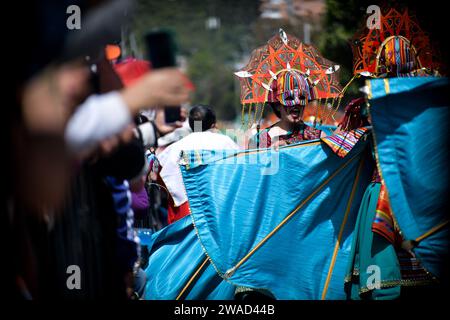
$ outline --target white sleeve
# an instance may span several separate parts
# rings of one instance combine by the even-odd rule
[[[77,109],[68,122],[65,131],[65,140],[69,148],[73,152],[80,152],[85,151],[95,146],[104,139],[119,133],[132,121],[131,115],[127,106],[118,92],[112,92],[100,95],[92,95],[82,104]]]
[[[143,144],[145,147],[149,147],[154,146],[157,139],[156,129],[153,123],[151,122],[146,122],[146,123],[139,125],[138,129],[141,133],[142,140]]]

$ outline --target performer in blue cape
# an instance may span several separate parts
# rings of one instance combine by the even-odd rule
[[[298,71],[292,70],[287,71],[281,71],[271,83],[271,90],[268,95],[268,103],[275,114],[280,120],[271,126],[260,131],[249,141],[249,149],[256,148],[267,148],[275,145],[279,146],[291,144],[309,140],[319,139],[321,135],[321,131],[304,123],[303,116],[305,109],[307,103],[311,103],[316,99],[314,90],[308,79]]]
[[[426,257],[419,258],[415,249],[419,244],[405,234],[409,231],[407,223],[399,224],[400,220],[406,221],[406,215],[412,211],[396,201],[392,207],[388,193],[398,195],[398,190],[410,189],[412,181],[393,180],[387,189],[386,179],[391,177],[390,172],[396,171],[401,164],[383,161],[387,154],[401,152],[394,143],[389,144],[385,140],[381,151],[378,144],[379,128],[390,128],[391,137],[395,137],[407,144],[420,139],[422,129],[399,136],[400,131],[392,125],[396,124],[400,127],[411,127],[417,120],[408,118],[407,114],[416,108],[416,112],[430,112],[434,103],[423,104],[422,98],[430,99],[426,91],[422,91],[419,99],[413,99],[419,93],[410,93],[410,101],[406,92],[417,87],[414,77],[428,77],[436,72],[437,62],[432,60],[430,42],[413,17],[407,12],[394,9],[383,9],[381,21],[383,31],[365,29],[356,35],[353,41],[354,49],[354,68],[355,76],[364,75],[382,79],[386,91],[386,95],[395,90],[403,93],[403,104],[392,106],[396,111],[385,109],[386,99],[380,99],[372,104],[370,110],[379,116],[372,118],[375,134],[372,143],[374,157],[377,163],[371,182],[366,191],[358,215],[350,260],[346,280],[347,296],[351,299],[388,299],[399,298],[402,287],[436,285],[438,276],[425,269]],[[341,135],[347,135],[359,127],[367,124],[369,117],[366,100],[362,99],[352,101],[346,109],[346,114],[340,126]],[[400,170],[429,171],[422,162],[419,167],[405,167]],[[429,225],[439,216],[444,220],[440,212],[429,212],[433,217],[426,220],[425,225]],[[439,152],[443,145],[431,144],[431,139],[425,143]],[[430,206],[440,206],[439,202],[429,197]],[[402,171],[403,178],[420,174]],[[401,82],[390,82],[387,78],[402,77]],[[330,145],[337,150],[338,141],[330,141]],[[442,117],[433,114],[436,124]],[[448,246],[445,242],[439,240],[439,246]],[[374,82],[367,81],[369,91]],[[409,156],[416,158],[420,157],[413,152]],[[416,213],[415,219],[424,213]],[[373,47],[372,43],[377,43],[378,47]],[[436,163],[436,167],[440,167],[442,163]],[[427,81],[436,81],[430,77]],[[394,83],[400,87],[394,89]],[[434,137],[439,136],[435,130]],[[421,180],[425,180],[425,172]],[[415,49],[415,44],[421,47]],[[395,101],[393,96],[390,101]],[[408,218],[414,218],[413,214]]]
[[[381,186],[376,179],[370,183],[374,170],[374,163],[368,145],[371,139],[365,122],[355,123],[353,117],[346,119],[336,134],[319,140],[301,141],[280,147],[279,152],[269,148],[226,154],[215,151],[184,151],[180,166],[192,214],[156,234],[148,269],[147,297],[161,299],[233,299],[236,288],[246,288],[280,299],[340,299],[366,297],[361,290],[376,272],[377,265],[381,270],[380,281],[403,278],[397,253],[396,241],[414,253],[421,264],[411,265],[410,275],[418,280],[416,271],[426,270],[425,277],[439,274],[443,252],[449,248],[444,241],[446,227],[440,204],[442,197],[442,177],[437,177],[435,168],[443,171],[442,165],[445,154],[439,152],[436,137],[425,137],[409,132],[397,132],[397,128],[417,126],[415,115],[419,114],[429,120],[448,111],[448,102],[424,100],[429,90],[444,85],[434,78],[427,78],[431,87],[428,91],[413,78],[413,82],[404,83],[380,79],[371,82],[372,90],[371,110],[377,168],[387,186],[392,214],[402,234],[394,233],[394,244],[388,238],[391,233],[382,234],[372,231],[376,211],[367,207],[377,208]],[[244,69],[237,73],[248,86],[243,100],[262,96],[262,103],[271,89],[270,81],[280,74],[267,69],[263,76]],[[380,96],[380,80],[385,91],[390,88],[389,99],[395,100],[397,90],[402,99],[410,99],[410,109],[399,112],[386,111],[391,106]],[[396,287],[386,286],[376,287],[377,283],[369,282],[375,285],[367,291],[371,298],[392,298],[398,295]],[[425,165],[424,155],[431,159],[426,149],[417,154],[409,147],[412,136],[435,153],[431,172]],[[415,191],[418,171],[431,188],[420,188],[425,198]],[[281,35],[272,42],[275,54],[290,38]],[[314,76],[319,78],[328,77],[327,84],[332,84],[333,71],[316,70]],[[359,114],[364,106],[359,100],[348,107],[348,114]],[[392,152],[406,152],[408,156],[393,160]],[[303,51],[285,57],[309,56]],[[351,290],[345,291],[345,275],[351,275],[346,286]],[[387,209],[381,205],[378,210],[384,213]],[[284,69],[291,65],[289,61],[285,61]],[[303,48],[297,42],[292,48]],[[258,60],[257,65],[264,66],[264,61]],[[420,243],[414,248],[405,246]],[[305,78],[308,70],[301,70]],[[422,278],[424,284],[430,278]]]
[[[210,298],[231,299],[235,293],[256,292],[266,297],[281,299],[345,299],[344,278],[357,211],[369,173],[373,169],[366,159],[366,143],[364,139],[343,158],[337,156],[315,136],[299,139],[292,135],[297,141],[290,141],[276,151],[271,148],[223,154],[217,151],[185,151],[180,164],[191,214],[156,235],[147,270],[148,283],[145,297],[156,299],[201,299]],[[292,54],[281,54],[286,60],[270,73],[267,68],[264,74],[266,83],[260,83],[259,96],[265,101],[270,88],[281,87],[276,96],[295,106],[306,100],[317,100],[317,106],[322,108],[326,99],[336,98],[340,92],[332,62],[321,60],[315,48],[302,45],[298,40],[281,32],[279,36],[272,38],[265,50],[279,52],[293,50]],[[293,70],[299,55],[311,64],[310,70],[304,65],[299,65],[297,71]],[[306,79],[314,95],[310,97],[300,86]],[[252,81],[261,81],[261,74]],[[310,132],[319,131],[310,126]],[[296,119],[301,114],[297,109]]]

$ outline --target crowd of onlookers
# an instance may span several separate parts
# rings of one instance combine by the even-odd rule
[[[239,150],[234,140],[218,131],[214,107],[200,104],[189,106],[189,98],[194,86],[184,74],[174,67],[155,69],[150,62],[123,55],[118,44],[121,38],[121,26],[132,14],[132,0],[96,1],[57,1],[32,1],[13,34],[14,98],[6,110],[6,171],[3,183],[1,224],[5,229],[2,245],[4,256],[8,258],[3,276],[7,292],[13,297],[21,299],[74,298],[93,298],[106,297],[123,299],[141,297],[145,284],[146,249],[137,235],[139,230],[152,233],[190,213],[178,162],[182,150]],[[66,28],[67,7],[78,4],[84,17],[80,31]],[[79,270],[79,275],[71,274],[71,270]]]
[[[104,297],[124,299],[134,297],[142,291],[146,279],[142,270],[144,258],[135,226],[156,231],[180,216],[167,190],[173,187],[172,182],[165,184],[160,172],[170,174],[177,143],[183,144],[183,137],[199,136],[184,142],[200,146],[204,143],[226,143],[235,146],[231,139],[225,141],[214,129],[215,115],[211,108],[200,105],[187,110],[192,83],[176,68],[151,69],[151,65],[141,69],[143,61],[118,55],[111,57],[110,45],[120,40],[120,24],[131,12],[130,1],[118,0],[104,3],[92,1],[48,1],[32,2],[15,37],[29,40],[27,44],[19,43],[14,61],[17,67],[14,74],[14,101],[7,107],[6,146],[7,168],[3,182],[1,225],[6,239],[2,244],[6,270],[2,274],[6,291],[12,297],[22,299],[71,298],[93,298]],[[83,28],[73,32],[65,27],[66,8],[76,2],[83,13]],[[173,122],[166,121],[164,106],[180,106],[178,120]],[[75,290],[68,284],[73,265],[79,272],[81,286]],[[200,123],[200,132],[191,134],[195,123]],[[164,161],[158,161],[158,154],[166,154]]]

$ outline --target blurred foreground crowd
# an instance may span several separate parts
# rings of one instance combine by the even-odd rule
[[[199,145],[217,142],[220,148],[226,145],[237,148],[232,140],[215,132],[215,114],[209,107],[201,105],[191,108],[188,116],[186,107],[178,108],[178,119],[172,122],[166,121],[164,106],[187,106],[193,86],[184,74],[174,67],[152,70],[148,62],[120,55],[120,47],[112,45],[120,40],[121,25],[132,15],[132,1],[113,1],[32,1],[15,27],[14,41],[15,47],[14,100],[7,109],[6,143],[7,167],[3,181],[1,224],[7,241],[2,243],[2,250],[6,260],[2,274],[5,291],[11,297],[20,299],[77,298],[109,298],[128,299],[138,296],[144,285],[140,245],[134,226],[154,231],[187,213],[174,210],[157,171],[162,166],[170,176],[171,156],[179,150],[173,143],[190,134],[195,127],[200,135],[184,143]],[[67,7],[78,4],[83,15],[83,24],[81,30],[70,30],[66,27]],[[70,284],[70,266],[76,266],[80,272],[82,288],[77,287],[76,281]],[[155,157],[171,144],[164,154],[159,162]]]

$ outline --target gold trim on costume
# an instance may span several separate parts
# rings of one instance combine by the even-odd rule
[[[418,242],[419,242],[426,238],[432,234],[438,231],[446,225],[448,224],[449,220],[446,221],[434,227],[422,235],[416,238],[415,241]]]
[[[369,100],[372,99],[373,95],[372,97],[372,89],[371,82],[370,80],[366,80],[365,82],[368,89],[367,97]]]
[[[385,91],[386,95],[390,94],[390,88],[389,79],[387,78],[385,78],[383,79],[384,83]]]
[[[233,157],[239,157],[252,154],[266,152],[274,149],[270,148],[251,150],[245,150],[240,152],[233,155],[228,156],[222,159],[227,159]],[[292,145],[280,146],[279,149],[297,148],[298,147],[308,146],[317,145],[321,143],[320,139],[316,139],[319,141],[310,140],[311,142],[302,143],[297,145]]]
[[[211,264],[218,275],[227,282],[238,287],[238,285],[229,279],[237,268],[243,263],[277,231],[309,200],[337,175],[343,169],[360,155],[359,153],[351,158],[339,168],[326,180],[316,189],[298,206],[270,233],[247,255],[233,267],[223,274],[210,257],[205,247],[199,234],[195,219],[192,213],[189,205],[189,214],[191,217],[193,226],[201,247],[207,259]],[[321,143],[321,140],[315,141],[314,140],[296,145],[281,146],[280,149],[301,147],[306,146],[316,145]],[[271,149],[260,149],[250,151],[246,150],[227,157],[241,156],[247,154],[251,154],[261,152],[266,152]],[[254,290],[266,290],[270,292],[269,288],[251,288]],[[186,186],[185,189],[185,193],[187,197]],[[190,166],[186,165],[187,169]],[[185,182],[183,178],[183,185]]]
[[[181,297],[190,286],[191,284],[199,273],[203,268],[208,261],[208,257],[205,257],[203,262],[202,263],[192,276],[187,283],[183,288],[176,298],[176,300],[179,300]]]
[[[398,286],[405,286],[409,287],[412,286],[427,285],[431,285],[436,284],[438,283],[437,279],[415,280],[409,280],[404,279],[400,280],[390,280],[380,281],[380,288],[386,288]],[[359,293],[362,294],[369,292],[375,289],[369,289],[367,286],[360,288]]]
[[[330,280],[332,275],[340,244],[343,233],[348,217],[356,190],[357,183],[358,183],[361,171],[363,167],[364,157],[362,157],[355,177],[349,199],[347,205],[345,213],[340,229],[336,243],[334,249],[332,258],[328,272],[325,284],[323,290],[321,300],[325,300]]]
[[[236,270],[246,261],[268,240],[284,225],[312,198],[326,185],[342,170],[360,154],[357,154],[350,159],[340,167],[319,186],[306,198],[290,213],[266,236],[248,253],[233,267],[228,270],[224,276],[227,277],[231,277]]]

